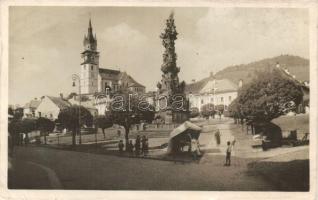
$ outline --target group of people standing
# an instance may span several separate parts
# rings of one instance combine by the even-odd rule
[[[141,135],[137,135],[134,145],[132,140],[129,140],[129,142],[126,147],[126,151],[130,153],[130,155],[141,156],[146,156],[148,155],[149,147],[148,139],[145,135],[141,137],[139,136]],[[121,153],[123,152],[124,148],[124,144],[122,140],[120,140],[118,146],[120,154]]]

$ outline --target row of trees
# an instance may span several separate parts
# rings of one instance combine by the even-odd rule
[[[236,119],[245,119],[251,121],[252,123],[269,122],[273,119],[278,117],[291,111],[296,111],[297,107],[301,102],[303,97],[302,87],[300,83],[291,78],[277,69],[274,69],[270,71],[259,72],[254,80],[248,84],[244,86],[239,90],[238,97],[231,103],[229,107],[229,111],[230,115]]]
[[[122,126],[125,130],[125,138],[126,144],[128,144],[129,138],[129,132],[132,125],[140,123],[142,121],[150,123],[154,120],[155,110],[153,106],[149,104],[144,101],[138,96],[126,92],[124,93],[120,93],[116,96],[113,97],[113,101],[108,109],[105,113],[105,115],[97,116],[94,119],[89,112],[89,111],[82,107],[80,108],[77,106],[72,106],[66,109],[61,111],[58,117],[58,122],[64,127],[72,131],[72,142],[74,146],[76,144],[75,137],[79,130],[83,125],[90,126],[95,125],[95,128],[101,128],[105,138],[105,129],[111,127],[115,124]]]
[[[22,119],[14,119],[8,123],[8,131],[13,141],[13,143],[17,144],[21,143],[21,138],[20,134],[24,132],[27,142],[29,139],[29,134],[33,131],[39,130],[42,137],[43,135],[46,144],[46,137],[49,133],[53,131],[55,127],[55,123],[52,121],[46,118],[41,117],[37,119],[28,119],[30,118]]]
[[[202,106],[201,107],[201,112],[198,111],[200,110],[196,107],[194,107],[190,108],[190,117],[192,118],[197,117],[201,115],[203,117],[208,117],[213,116],[219,112],[223,113],[224,111],[224,105],[215,105],[211,103],[209,103]]]
[[[125,130],[125,138],[127,145],[129,138],[129,132],[132,125],[137,124],[143,121],[144,122],[150,123],[154,120],[155,110],[153,106],[147,103],[135,95],[132,95],[127,92],[117,96],[121,98],[112,97],[115,98],[105,115],[93,117],[89,111],[83,106],[74,105],[60,111],[58,118],[55,122],[47,118],[29,119],[21,119],[23,118],[13,119],[9,124],[9,132],[14,139],[20,137],[20,133],[26,134],[27,139],[29,133],[39,129],[46,142],[46,135],[54,130],[56,124],[61,129],[66,128],[72,132],[72,144],[76,146],[76,137],[82,126],[91,127],[94,125],[96,129],[101,128],[105,138],[105,129],[111,127],[115,124],[122,126]]]

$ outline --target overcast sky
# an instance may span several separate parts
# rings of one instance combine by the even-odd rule
[[[175,8],[99,7],[11,7],[9,13],[9,103],[23,105],[31,99],[45,95],[57,96],[61,92],[66,94],[73,90],[71,75],[79,72],[82,60],[79,55],[83,50],[83,38],[87,31],[89,16],[92,20],[93,31],[97,36],[98,49],[100,53],[100,67],[126,71],[149,90],[154,90],[157,82],[161,79],[160,67],[162,63],[163,46],[159,37],[165,26],[165,20],[174,9],[176,26],[179,34],[176,43],[177,63],[181,70],[179,78],[188,82],[194,79],[198,80],[208,76],[209,72],[216,72],[230,65],[247,63],[270,57],[286,54],[297,55],[305,58],[309,58],[309,50],[308,13],[306,9],[288,8],[263,9],[259,8]]]

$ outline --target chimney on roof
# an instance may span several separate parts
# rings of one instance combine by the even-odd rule
[[[194,79],[192,79],[192,83],[195,83],[196,80]]]
[[[60,93],[60,98],[63,99],[65,99],[63,97],[63,93]]]

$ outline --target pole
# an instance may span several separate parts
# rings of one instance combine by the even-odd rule
[[[76,77],[78,77],[79,85],[79,144],[82,144],[81,131],[81,109],[80,111],[81,107],[81,81],[79,76]]]

